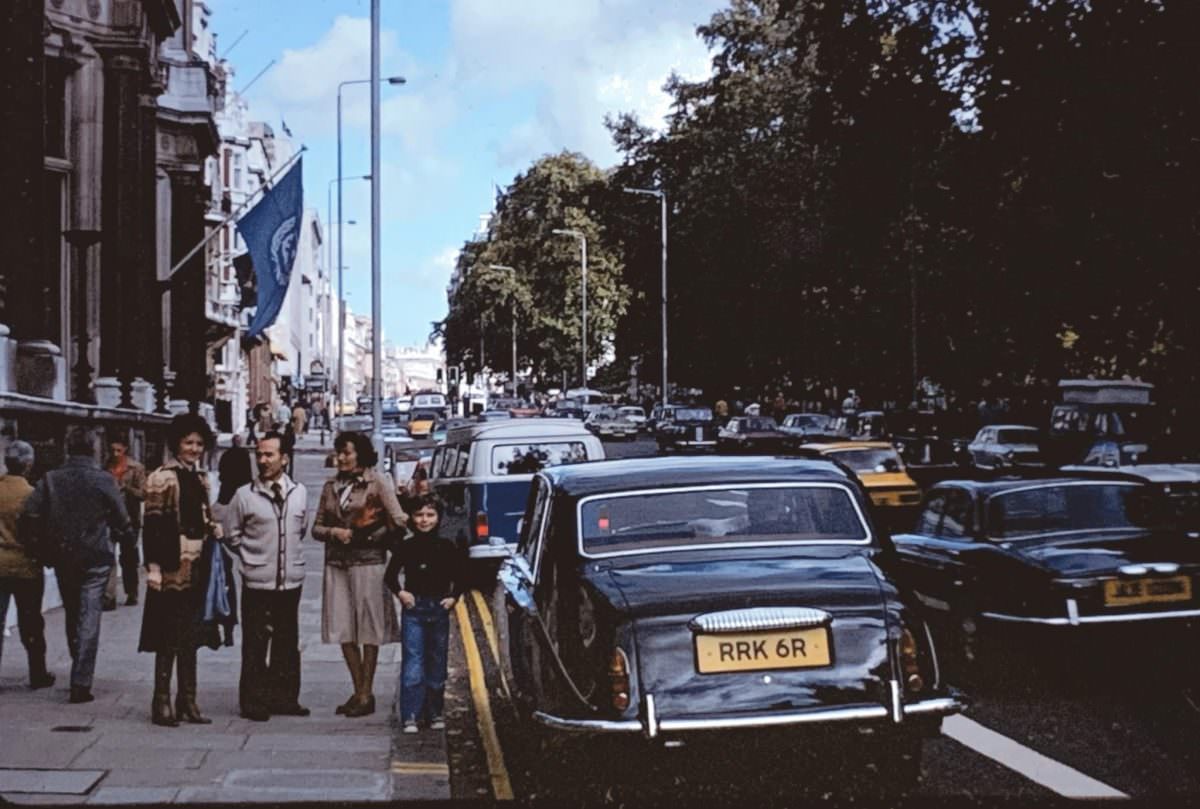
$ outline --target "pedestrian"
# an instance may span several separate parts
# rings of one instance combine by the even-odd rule
[[[308,417],[307,411],[302,403],[297,403],[293,409],[291,415],[291,421],[293,429],[296,435],[302,435],[306,433]]]
[[[281,434],[282,450],[287,459],[287,466],[286,470],[289,475],[293,474],[295,446],[297,438],[293,423],[294,422],[288,421]]]
[[[241,716],[254,721],[266,721],[273,715],[308,716],[311,712],[298,701],[301,681],[298,616],[305,566],[301,543],[307,528],[307,490],[284,473],[285,457],[282,451],[282,436],[270,432],[261,438],[256,451],[258,477],[237,490],[229,507],[227,543],[241,558],[243,638],[239,698]]]
[[[155,653],[155,676],[151,715],[153,724],[174,727],[180,723],[211,724],[197,706],[197,650],[200,645],[219,648],[219,631],[214,621],[204,621],[210,583],[218,595],[226,591],[212,577],[224,578],[224,566],[219,556],[214,556],[221,530],[211,511],[207,473],[199,465],[207,444],[212,440],[210,428],[203,419],[190,413],[173,417],[166,434],[172,458],[147,477],[145,493],[144,546],[147,571],[147,591],[138,650]],[[172,711],[170,693],[173,670],[177,680],[176,708]]]
[[[236,491],[253,480],[253,472],[250,451],[236,444],[222,453],[218,466],[218,477],[219,485],[218,496],[212,507],[214,519],[221,525],[223,536],[229,536],[230,528],[228,517],[230,504]],[[234,584],[233,556],[223,552],[222,557],[224,564],[230,610],[229,620],[223,622],[223,629],[225,634],[224,645],[233,646],[233,628],[236,624],[237,606],[237,589]]]
[[[292,414],[292,409],[287,402],[281,400],[276,403],[274,418],[275,422],[281,425],[291,420]]]
[[[130,607],[138,604],[140,558],[137,544],[140,535],[146,473],[143,465],[128,456],[129,442],[123,437],[119,436],[109,440],[109,455],[106,468],[116,481],[123,497],[133,530],[134,539],[127,551],[122,545],[119,558],[119,571],[126,597],[125,604]],[[118,576],[118,566],[113,566],[106,586],[103,610],[115,610]]]
[[[373,685],[379,646],[400,641],[393,601],[384,585],[386,555],[391,535],[407,522],[390,481],[376,473],[377,454],[365,434],[344,431],[334,439],[336,475],[324,484],[312,533],[313,538],[326,544],[322,599],[322,642],[340,644],[355,691],[335,712],[353,717],[369,715],[375,708]]]
[[[96,458],[96,438],[88,428],[76,427],[69,431],[66,442],[67,459],[62,466],[47,473],[34,488],[24,505],[24,525],[36,534],[43,561],[53,564],[64,609],[67,640],[72,660],[69,701],[74,704],[93,701],[92,688],[99,639],[103,594],[114,561],[113,540],[127,547],[133,542],[132,526],[122,496],[112,475],[103,470]]]
[[[411,504],[410,521],[411,536],[396,544],[385,573],[385,583],[402,605],[402,658],[400,712],[403,733],[418,733],[418,720],[427,723],[430,730],[444,729],[444,691],[447,674],[447,658],[449,631],[449,613],[466,588],[466,560],[452,540],[441,537],[438,530],[442,511],[440,500],[433,494],[418,496]]]
[[[54,685],[55,676],[47,671],[45,659],[46,647],[42,609],[45,579],[41,565],[24,542],[30,538],[22,536],[25,525],[20,519],[24,503],[34,489],[25,478],[34,463],[34,449],[28,442],[16,440],[7,445],[4,457],[7,474],[0,476],[0,619],[7,615],[10,599],[15,599],[20,640],[26,651],[29,668],[29,687],[35,690]],[[3,651],[3,634],[0,632],[0,656]]]

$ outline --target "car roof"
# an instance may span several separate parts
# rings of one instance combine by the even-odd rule
[[[1121,482],[1146,483],[1145,479],[1136,475],[1118,472],[1109,471],[1090,474],[1082,472],[1066,476],[1058,473],[1043,477],[1034,476],[1026,474],[1021,476],[1004,476],[992,479],[973,480],[969,479],[959,479],[943,480],[930,487],[930,491],[937,488],[952,486],[967,489],[981,496],[986,497],[1012,490],[1077,483],[1104,483]]]
[[[487,422],[474,423],[450,429],[447,433],[446,443],[453,443],[463,440],[489,438],[508,439],[590,435],[576,419],[510,419]]]
[[[1006,429],[1031,430],[1040,431],[1041,428],[1033,425],[1023,424],[994,424],[992,425],[986,425],[983,429]]]
[[[849,482],[853,479],[842,466],[823,459],[801,459],[770,456],[712,457],[661,457],[608,460],[566,465],[544,469],[540,474],[545,475],[556,489],[572,496],[579,496],[653,488],[713,484],[731,484],[758,482]]]
[[[831,441],[833,442],[804,444],[802,449],[811,449],[822,453],[826,452],[859,449],[894,449],[893,445],[886,441]]]

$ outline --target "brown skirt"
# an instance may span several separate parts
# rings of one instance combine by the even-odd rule
[[[322,641],[326,643],[344,643],[382,645],[400,642],[400,633],[396,613],[395,600],[384,584],[385,564],[371,564],[346,567],[325,566],[323,580]]]

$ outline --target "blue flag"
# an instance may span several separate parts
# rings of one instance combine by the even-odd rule
[[[238,221],[237,228],[246,244],[254,267],[257,283],[257,310],[248,328],[246,337],[255,337],[275,321],[284,301],[298,249],[303,213],[301,157],[274,187],[265,192],[264,197]]]

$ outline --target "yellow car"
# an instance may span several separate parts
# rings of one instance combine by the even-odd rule
[[[873,504],[879,507],[915,507],[922,501],[920,488],[907,473],[903,462],[894,446],[887,441],[856,441],[804,445],[804,449],[813,450],[837,460],[852,469],[862,482]]]
[[[408,425],[409,435],[414,439],[429,438],[435,425],[435,419],[429,418],[418,418],[410,421]]]

